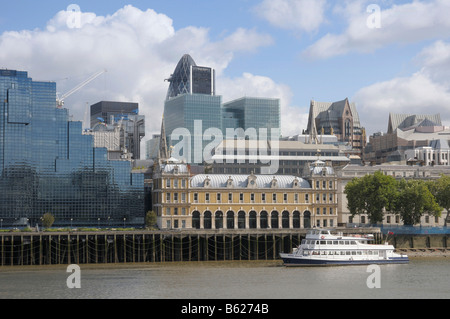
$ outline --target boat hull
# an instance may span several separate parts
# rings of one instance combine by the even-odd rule
[[[383,264],[405,264],[409,263],[409,257],[395,257],[387,259],[371,260],[337,260],[315,259],[310,258],[288,257],[282,257],[284,265],[288,267],[293,266],[330,266],[353,265],[360,265]]]

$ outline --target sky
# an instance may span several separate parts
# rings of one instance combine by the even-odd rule
[[[103,100],[139,103],[140,113],[146,116],[146,140],[159,131],[169,77],[183,54],[190,54],[197,65],[212,67],[216,70],[216,94],[221,95],[223,103],[244,96],[279,98],[281,107],[281,128],[283,136],[299,134],[306,128],[310,101],[333,102],[347,98],[356,105],[362,125],[369,134],[387,131],[389,113],[426,114],[440,114],[444,125],[450,124],[450,0],[340,0],[231,0],[223,1],[209,0],[105,1],[17,0],[3,3],[0,13],[0,68],[28,71],[30,77],[38,81],[55,81],[60,95],[67,92],[98,71],[108,70],[64,101],[74,120],[83,120],[87,106]]]

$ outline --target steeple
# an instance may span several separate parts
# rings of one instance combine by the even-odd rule
[[[309,133],[309,137],[308,144],[322,144],[320,140],[319,142],[318,136],[315,119],[314,113],[315,115],[314,109],[315,105],[313,104],[316,102],[312,101],[311,102],[310,110],[308,127]]]
[[[161,126],[160,141],[158,156],[158,160],[167,160],[169,157],[168,147],[167,144],[165,128],[164,119],[164,114],[163,114]]]

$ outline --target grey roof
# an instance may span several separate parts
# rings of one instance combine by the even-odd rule
[[[343,111],[347,102],[349,103],[350,110],[352,114],[353,120],[353,124],[355,128],[360,128],[361,126],[358,112],[357,112],[355,102],[348,102],[348,99],[343,99],[345,100],[334,102],[325,102],[311,101],[311,113],[314,118],[320,118],[322,121],[330,123],[333,122],[337,122],[340,117],[342,117]],[[308,126],[308,130],[310,129]]]
[[[397,128],[404,129],[420,126],[442,126],[441,117],[440,119],[440,114],[430,115],[405,114],[404,114],[390,113],[389,117],[388,130],[387,132],[390,133],[394,132]]]
[[[444,149],[446,150],[450,148],[447,140],[443,139],[437,139],[439,140],[434,140],[430,141],[430,147],[432,147],[434,149]]]
[[[200,174],[193,176],[190,180],[190,187],[195,188],[204,187],[204,183],[206,179],[210,179],[210,188],[226,188],[228,180],[231,179],[233,180],[233,188],[247,188],[248,186],[249,176],[256,176],[256,184],[257,188],[271,188],[272,182],[275,177],[277,184],[277,188],[283,188],[287,189],[293,187],[294,180],[298,180],[299,186],[301,188],[311,188],[309,182],[300,177],[285,175],[238,175],[216,174]]]

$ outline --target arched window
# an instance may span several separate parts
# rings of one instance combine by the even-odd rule
[[[238,228],[240,229],[244,229],[246,227],[245,220],[245,212],[243,211],[239,211],[238,214]]]
[[[255,211],[251,211],[249,214],[249,228],[253,228],[251,229],[257,228],[257,213]]]
[[[293,223],[292,227],[295,228],[300,228],[300,212],[298,211],[294,211],[293,214]]]
[[[283,211],[282,214],[282,228],[290,228],[289,217],[289,212],[287,211]]]
[[[304,214],[304,228],[311,228],[311,212],[309,211],[305,211]]]
[[[268,227],[268,213],[265,211],[261,211],[260,216],[260,228],[263,229],[267,229]]]
[[[271,228],[274,229],[279,228],[279,224],[278,219],[279,213],[277,211],[273,211],[271,214]]]
[[[204,214],[204,229],[211,229],[212,227],[212,215],[210,211],[206,211]]]
[[[195,210],[192,214],[192,228],[196,229],[200,229],[200,212],[196,211]]]
[[[233,229],[235,228],[234,217],[234,212],[232,211],[228,211],[227,214],[226,221],[227,225],[227,229]]]
[[[223,212],[221,211],[217,211],[215,214],[215,227],[216,229],[220,229],[223,228]]]

